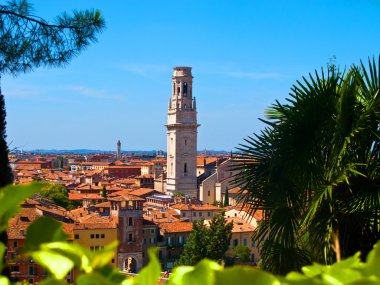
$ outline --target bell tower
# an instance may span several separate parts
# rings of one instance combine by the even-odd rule
[[[197,197],[197,180],[196,171],[197,149],[197,129],[200,125],[197,122],[196,100],[192,95],[192,81],[193,77],[191,71],[191,67],[174,67],[172,79],[172,97],[169,99],[167,129],[167,190],[168,194],[172,195],[177,192],[183,193],[192,197]]]

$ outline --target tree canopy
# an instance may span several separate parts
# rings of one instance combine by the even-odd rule
[[[205,224],[203,219],[193,222],[193,228],[184,246],[184,249],[182,254],[177,262],[177,265],[194,265],[203,259],[206,258],[218,261],[222,260],[226,251],[228,250],[231,238],[231,234],[233,223],[231,222],[227,223],[224,213],[222,213],[213,217],[208,226]]]
[[[292,270],[300,270],[303,265],[309,264],[311,260],[328,264],[359,251],[363,252],[363,258],[380,237],[380,111],[380,57],[378,62],[370,59],[369,64],[352,65],[345,73],[335,67],[312,74],[293,85],[290,96],[285,103],[277,102],[266,111],[267,118],[262,120],[267,126],[262,132],[246,139],[244,144],[238,148],[242,151],[241,164],[235,167],[241,171],[236,178],[236,182],[249,192],[244,201],[252,211],[263,210],[265,218],[260,224],[255,238],[260,242],[263,268],[275,273],[284,274]]]
[[[97,35],[105,28],[105,22],[98,10],[73,11],[73,16],[65,12],[55,18],[54,23],[49,23],[44,19],[33,14],[34,13],[32,5],[27,0],[13,0],[4,5],[0,5],[0,74],[9,73],[15,75],[21,72],[25,72],[30,71],[40,66],[52,67],[65,65],[75,56],[89,45],[97,40]]]

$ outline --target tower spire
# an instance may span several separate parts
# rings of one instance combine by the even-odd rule
[[[196,163],[197,157],[197,129],[199,126],[197,122],[197,113],[194,108],[195,104],[192,94],[192,81],[193,77],[191,71],[191,67],[174,67],[172,79],[172,90],[171,107],[168,111],[167,132],[167,193],[171,195],[180,192],[195,198],[198,196],[197,187]]]

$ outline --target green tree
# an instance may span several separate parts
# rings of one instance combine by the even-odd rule
[[[225,190],[225,194],[224,205],[222,206],[227,207],[229,206],[229,195],[227,186]]]
[[[185,243],[183,252],[180,257],[180,258],[176,263],[176,265],[195,265],[207,255],[207,249],[206,244],[207,244],[206,240],[208,235],[208,231],[203,219],[199,221],[194,221],[192,231]]]
[[[68,198],[68,192],[66,188],[62,185],[58,184],[50,184],[50,185],[42,189],[40,193],[38,195],[43,198],[51,199],[56,205],[63,207],[66,209],[68,209],[70,205],[70,202]]]
[[[227,223],[224,213],[222,213],[213,217],[208,226],[204,224],[204,220],[196,221],[193,222],[193,229],[184,246],[183,252],[176,264],[177,265],[194,265],[203,259],[206,258],[218,261],[222,260],[226,251],[228,250],[231,238],[231,234],[233,223],[231,222]]]
[[[276,103],[267,110],[267,119],[262,120],[267,126],[262,132],[246,139],[246,143],[238,148],[242,151],[241,162],[235,166],[240,172],[236,178],[236,183],[249,192],[244,201],[249,207],[252,213],[263,209],[265,218],[260,224],[255,237],[261,246],[262,264],[264,269],[279,274],[285,274],[292,270],[300,270],[302,266],[313,261],[331,263],[358,251],[363,252],[363,259],[370,249],[380,237],[380,158],[380,98],[379,94],[380,78],[379,70],[380,58],[378,63],[370,61],[368,67],[361,63],[359,67],[354,65],[345,72],[340,72],[337,67],[311,75],[293,85],[291,95],[286,104]]]
[[[103,198],[107,198],[107,194],[106,187],[107,186],[103,185],[102,192],[102,196]]]
[[[237,258],[238,258],[243,261],[249,261],[251,253],[250,249],[246,246],[241,245],[237,245],[234,249],[234,257]]]
[[[35,68],[42,66],[49,67],[60,67],[66,65],[72,58],[76,56],[89,45],[97,40],[97,35],[105,28],[105,22],[98,10],[74,11],[72,16],[65,13],[57,17],[54,23],[49,23],[43,19],[33,14],[33,10],[31,4],[25,0],[11,0],[4,5],[0,5],[0,82],[3,74],[8,73],[14,75],[31,71]],[[11,175],[7,154],[8,150],[6,142],[6,127],[4,99],[0,89],[0,185],[2,186],[10,183]]]

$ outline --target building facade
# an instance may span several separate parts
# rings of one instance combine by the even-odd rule
[[[170,195],[177,193],[183,193],[191,197],[197,197],[197,182],[196,169],[197,165],[196,161],[197,155],[197,129],[199,126],[197,122],[196,100],[192,95],[192,81],[193,77],[191,71],[191,67],[174,67],[174,72],[172,78],[172,97],[169,99],[167,129],[167,181],[166,192]]]

